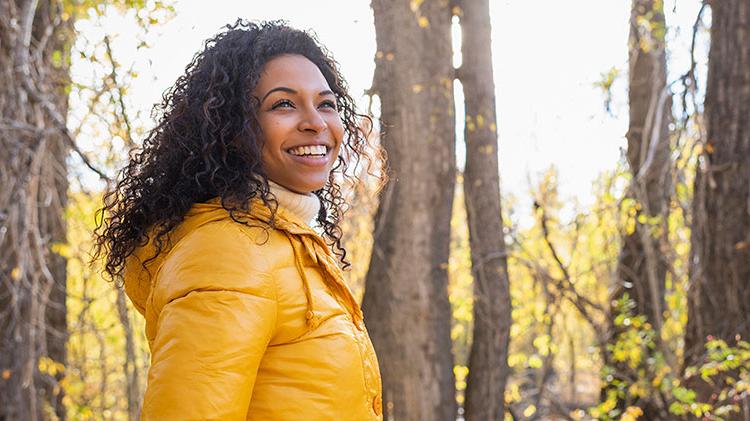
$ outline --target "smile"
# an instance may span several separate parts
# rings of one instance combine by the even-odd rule
[[[293,155],[298,156],[323,157],[327,154],[329,148],[324,145],[309,145],[305,146],[300,146],[289,149],[288,152]]]

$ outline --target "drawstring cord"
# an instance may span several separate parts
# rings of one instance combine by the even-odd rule
[[[307,326],[311,329],[317,327],[318,318],[315,314],[313,300],[308,280],[302,263],[302,259],[299,253],[299,251],[290,233],[286,233],[288,239],[292,247],[294,255],[295,265],[302,279],[303,288],[306,298],[306,302],[307,310],[305,314],[306,322]]]
[[[339,268],[336,263],[327,251],[327,247],[320,246],[320,242],[313,241],[311,238],[302,236],[301,239],[303,243],[312,255],[316,257],[319,265],[325,270],[326,274],[324,278],[327,284],[332,290],[336,296],[345,301],[343,304],[349,312],[357,328],[363,329],[363,318],[361,310],[354,296],[344,282]]]
[[[343,282],[335,268],[335,262],[332,262],[330,256],[320,249],[318,244],[310,244],[308,239],[302,236],[298,236],[299,240],[311,256],[325,271],[324,277],[324,281],[332,290],[337,297],[344,300],[344,305],[352,317],[355,325],[359,330],[363,329],[363,318],[361,310],[356,300],[349,289]],[[307,310],[305,315],[307,325],[309,329],[316,328],[319,323],[319,317],[314,310],[314,304],[308,278],[304,270],[301,254],[294,238],[292,238],[293,234],[287,232],[285,233],[291,244],[294,254],[295,265],[302,279],[303,287],[307,303]]]
[[[347,308],[354,324],[359,330],[364,330],[363,314],[359,305],[348,287],[344,282],[341,270],[332,256],[330,250],[323,240],[307,227],[303,228],[299,225],[284,219],[284,212],[278,212],[283,217],[275,219],[275,227],[284,233],[289,240],[294,252],[295,266],[302,279],[303,287],[307,302],[307,309],[305,315],[307,326],[311,329],[317,327],[321,317],[315,313],[313,300],[308,279],[305,272],[301,255],[296,242],[300,242],[310,256],[323,271],[323,278],[325,283],[334,295],[336,299],[344,301],[342,305]],[[274,219],[269,209],[261,202],[256,200],[251,203],[253,215],[263,221]]]

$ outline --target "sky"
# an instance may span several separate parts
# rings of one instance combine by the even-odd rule
[[[531,224],[530,185],[536,183],[549,165],[557,166],[560,198],[567,204],[564,213],[593,203],[593,182],[601,172],[613,169],[622,157],[627,127],[627,46],[630,0],[579,0],[573,3],[554,0],[490,0],[492,29],[492,49],[497,106],[499,167],[502,195],[514,195],[518,200],[520,226]],[[296,28],[313,30],[339,63],[354,97],[365,107],[364,91],[370,86],[374,69],[375,39],[372,11],[368,0],[268,1],[214,0],[210,2],[183,0],[175,2],[176,16],[149,35],[150,49],[136,49],[137,41],[128,34],[135,32],[132,16],[111,16],[101,27],[80,24],[78,29],[93,36],[102,29],[115,34],[113,44],[118,61],[123,64],[134,63],[138,74],[129,91],[129,106],[147,116],[151,107],[174,82],[205,40],[239,17],[252,20],[284,19]],[[692,25],[700,5],[700,0],[666,0],[670,80],[674,80],[689,67],[688,52]],[[614,84],[611,112],[605,110],[603,92],[594,84],[613,67],[619,69],[621,75]],[[463,118],[458,118],[458,161],[463,161]],[[84,75],[86,70],[74,64],[74,71]],[[461,92],[456,89],[457,103],[463,100]]]

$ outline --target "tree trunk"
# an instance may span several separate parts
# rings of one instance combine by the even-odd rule
[[[665,279],[668,265],[659,251],[659,238],[651,234],[649,225],[638,221],[638,217],[659,218],[658,225],[666,224],[670,197],[670,158],[669,125],[671,117],[671,96],[666,85],[665,22],[661,1],[656,0],[634,0],[632,8],[629,45],[629,128],[626,136],[628,141],[627,158],[633,178],[628,195],[637,202],[635,231],[625,236],[617,269],[617,278],[623,293],[627,291],[636,304],[635,313],[645,315],[656,330],[660,329],[663,323]]]
[[[666,28],[662,2],[657,0],[633,0],[631,10],[629,44],[629,128],[626,136],[628,141],[627,158],[633,179],[625,196],[635,201],[634,231],[624,233],[623,243],[616,269],[616,284],[612,302],[627,294],[636,306],[632,311],[635,315],[643,315],[654,328],[658,343],[665,309],[665,282],[669,263],[661,249],[660,242],[666,245],[670,192],[670,151],[669,124],[671,117],[671,96],[667,86],[665,39]],[[666,406],[657,402],[652,398],[629,403],[641,406],[647,419],[659,420],[669,417]],[[626,364],[609,361],[618,374],[631,379],[638,375]],[[615,341],[621,330],[613,323],[618,314],[613,307],[610,318],[611,341]],[[627,402],[621,400],[618,404],[623,410]]]
[[[473,0],[460,3],[463,62],[458,74],[464,89],[466,116],[465,136],[466,146],[466,164],[464,178],[465,200],[469,230],[474,288],[473,314],[474,324],[467,383],[465,417],[467,421],[500,421],[504,419],[504,392],[508,374],[507,359],[511,320],[511,310],[499,182],[497,129],[491,47],[491,27],[488,0]]]
[[[401,0],[372,0],[377,42],[376,67],[372,92],[380,96],[382,143],[389,156],[390,181],[383,192],[376,216],[373,252],[367,276],[363,305],[369,331],[381,365],[384,399],[388,417],[397,421],[419,420],[454,421],[456,414],[455,387],[450,331],[451,311],[447,293],[450,222],[455,180],[455,134],[452,57],[450,31],[451,13],[446,0],[425,2]]]
[[[724,340],[732,346],[740,339],[750,340],[750,188],[750,64],[750,0],[711,1],[712,18],[708,76],[704,113],[707,135],[695,179],[691,244],[690,288],[688,294],[688,317],[685,340],[685,365],[699,365],[705,355],[704,343],[708,337]],[[705,395],[723,385],[720,379],[716,386],[698,383],[698,389]],[[744,415],[736,415],[737,419],[750,419],[750,410],[747,397],[742,402]]]
[[[0,263],[0,420],[34,420],[48,418],[51,412],[59,419],[65,419],[61,382],[66,361],[66,260],[55,251],[54,245],[67,241],[63,210],[67,201],[67,172],[65,163],[68,147],[61,131],[67,111],[67,90],[70,48],[72,40],[72,19],[63,19],[60,3],[47,0],[12,0],[0,3],[0,60],[3,64],[0,76]]]
[[[127,306],[125,293],[122,288],[117,288],[117,298],[116,300],[119,319],[125,335],[125,361],[123,365],[123,371],[125,375],[125,382],[127,402],[128,421],[138,420],[141,408],[141,394],[139,370],[136,355],[136,346],[134,334],[130,321],[129,311]]]

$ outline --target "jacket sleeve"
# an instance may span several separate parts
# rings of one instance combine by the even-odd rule
[[[235,227],[200,229],[182,240],[175,247],[160,270],[153,295],[153,303],[158,318],[155,336],[151,343],[152,354],[147,386],[141,415],[143,420],[245,420],[260,362],[273,334],[276,322],[277,306],[273,281],[267,273],[254,268],[244,250],[247,241]]]

